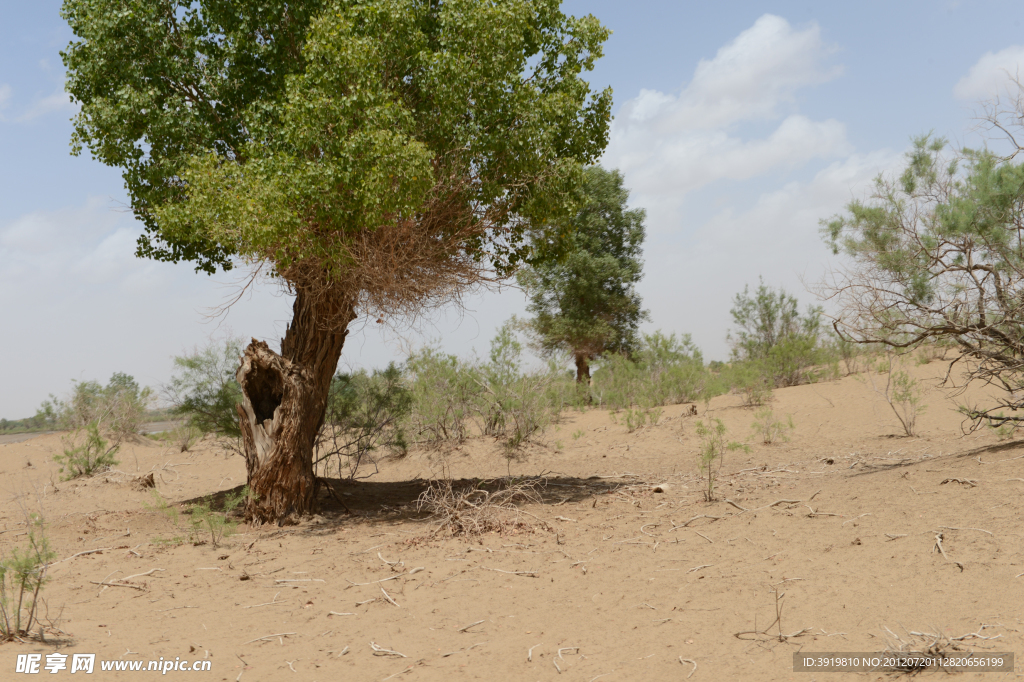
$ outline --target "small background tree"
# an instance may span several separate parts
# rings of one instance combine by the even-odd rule
[[[146,412],[154,397],[151,388],[141,388],[131,375],[115,372],[105,387],[96,381],[74,381],[70,395],[63,400],[52,396],[38,409],[36,418],[56,428],[68,431],[62,438],[63,452],[54,456],[66,479],[96,473],[117,464],[114,457],[120,446],[125,440],[137,435]]]
[[[731,314],[736,327],[728,334],[734,360],[746,363],[749,376],[743,382],[762,385],[759,390],[802,384],[812,379],[814,367],[823,361],[821,341],[821,307],[809,307],[805,314],[799,314],[797,299],[782,289],[774,290],[766,286],[762,279],[752,295],[747,287],[735,297]]]
[[[549,261],[521,270],[518,280],[529,295],[528,311],[534,316],[527,324],[545,353],[566,352],[574,358],[577,383],[588,384],[590,377],[590,362],[607,353],[630,354],[636,346],[638,325],[648,315],[641,307],[641,298],[634,288],[642,276],[642,246],[645,235],[643,209],[627,209],[628,194],[620,173],[595,166],[586,169],[581,209],[565,224],[569,242],[564,258]]]

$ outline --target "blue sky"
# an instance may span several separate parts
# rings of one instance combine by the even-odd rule
[[[959,144],[983,144],[976,118],[985,100],[1007,90],[1007,75],[1024,63],[1024,4],[1007,2],[709,3],[570,0],[564,6],[572,14],[593,13],[615,32],[591,80],[595,87],[613,86],[616,116],[604,165],[623,169],[633,205],[648,209],[645,277],[639,288],[652,319],[646,328],[692,334],[709,358],[726,358],[730,299],[759,276],[813,303],[803,284],[820,278],[829,258],[817,235],[817,223],[866,191],[874,175],[897,167],[911,136],[932,130]],[[210,316],[237,288],[235,277],[196,275],[188,264],[168,265],[133,258],[138,227],[128,212],[120,172],[69,152],[71,105],[62,91],[64,74],[59,52],[73,36],[59,17],[60,2],[8,3],[0,13],[0,344],[0,417],[28,417],[49,393],[66,393],[72,379],[106,379],[119,370],[157,388],[170,377],[173,355],[229,333],[277,342],[290,315],[290,301],[270,284],[263,285],[221,317]],[[380,366],[433,339],[455,354],[485,353],[496,326],[525,307],[522,293],[508,289],[468,297],[465,311],[439,310],[398,331],[357,323],[343,354],[342,367]]]

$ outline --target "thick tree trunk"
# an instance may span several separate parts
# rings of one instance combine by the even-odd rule
[[[282,341],[280,355],[270,350],[266,343],[254,340],[245,350],[237,376],[244,399],[238,409],[251,498],[246,505],[247,517],[256,524],[274,521],[282,523],[316,511],[316,481],[313,470],[313,447],[324,418],[330,385],[347,335],[347,325],[355,316],[353,303],[298,290],[293,307],[293,318]]]
[[[577,384],[582,384],[589,385],[590,381],[590,369],[587,354],[578,354],[575,356],[576,370],[576,380]]]

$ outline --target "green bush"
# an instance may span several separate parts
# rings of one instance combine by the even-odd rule
[[[458,445],[468,437],[470,420],[473,416],[475,399],[480,389],[475,368],[452,355],[445,355],[430,346],[411,355],[406,364],[413,406],[410,421],[414,437],[417,441],[432,445]]]
[[[204,434],[214,434],[238,439],[241,435],[238,418],[237,407],[242,401],[241,389],[235,376],[243,353],[243,341],[238,338],[229,338],[223,342],[195,349],[189,354],[173,358],[175,370],[169,385],[163,390],[172,407],[172,413],[185,419],[187,425]]]
[[[822,311],[821,307],[809,307],[805,314],[799,314],[797,299],[782,290],[773,290],[764,285],[763,280],[752,295],[747,286],[742,293],[736,295],[731,313],[736,326],[728,337],[733,346],[733,361],[754,362],[753,369],[761,372],[772,388],[790,386],[817,381],[824,376],[834,376],[835,354],[824,339],[821,321]]]
[[[559,374],[551,365],[545,370],[524,373],[522,369],[522,346],[513,333],[511,324],[505,324],[492,341],[489,362],[476,367],[475,378],[481,389],[475,398],[476,412],[480,420],[482,434],[500,439],[508,452],[514,450],[555,421],[562,407],[564,376],[559,387]]]
[[[34,514],[29,517],[26,548],[13,548],[10,555],[0,560],[0,637],[9,640],[30,635],[39,622],[40,593],[47,580],[46,572],[48,565],[56,556],[49,546],[41,516]]]
[[[752,429],[765,445],[769,445],[776,442],[789,440],[789,433],[793,431],[795,427],[791,415],[787,415],[785,420],[778,418],[770,407],[765,407],[755,412],[755,420],[752,425]]]
[[[100,435],[98,422],[94,422],[62,438],[63,452],[54,456],[54,460],[60,465],[60,472],[64,474],[63,480],[69,480],[82,476],[89,476],[106,470],[119,463],[114,457],[120,447],[117,443],[111,444]]]
[[[724,460],[724,455],[727,450],[750,449],[745,445],[735,442],[725,443],[726,428],[721,419],[713,418],[707,425],[702,421],[696,421],[695,430],[700,441],[700,445],[697,455],[698,468],[701,474],[706,480],[706,485],[702,491],[706,501],[715,501],[715,485]]]
[[[774,383],[771,371],[766,367],[766,363],[761,360],[735,361],[722,370],[723,383],[731,389],[739,392],[743,397],[743,405],[749,407],[759,407],[771,400]]]
[[[726,427],[720,419],[715,418],[706,426],[703,421],[697,421],[695,427],[696,434],[700,440],[700,446],[697,457],[698,468],[701,474],[706,480],[706,485],[702,491],[706,501],[714,501],[715,483],[723,461],[726,448],[725,439]]]
[[[644,334],[633,358],[618,354],[607,356],[599,361],[593,379],[592,393],[599,405],[616,410],[637,406],[647,409],[659,406],[689,402],[708,397],[711,375],[704,366],[701,354],[687,334],[678,339],[675,334],[667,336],[660,332]]]
[[[507,451],[515,450],[555,421],[563,408],[584,403],[571,375],[559,366],[558,359],[550,359],[546,367],[533,371],[524,371],[522,365],[522,345],[514,335],[514,321],[503,326],[492,341],[488,362],[468,362],[430,347],[413,354],[406,364],[413,406],[409,420],[415,440],[431,445],[459,445],[473,432],[500,440]]]
[[[375,453],[383,449],[394,454],[405,453],[407,444],[403,422],[411,412],[413,397],[398,367],[392,362],[384,371],[376,370],[371,374],[363,370],[352,374],[339,373],[332,379],[324,423],[318,437],[316,465],[322,466],[322,475],[329,475],[332,470],[339,476],[356,477],[361,466],[366,463],[377,464]]]
[[[214,548],[219,547],[225,537],[233,533],[238,524],[227,516],[248,499],[249,489],[247,485],[240,492],[225,495],[223,513],[212,509],[212,501],[208,496],[203,502],[192,504],[188,509],[190,526],[189,530],[190,540],[194,545],[205,544],[205,537],[209,535],[210,543]]]
[[[114,373],[105,387],[96,381],[73,381],[73,388],[69,397],[63,401],[51,395],[49,400],[45,401],[37,413],[37,419],[55,428],[80,432],[93,423],[118,444],[129,435],[137,434],[147,409],[155,397],[150,388],[140,388],[134,378],[124,373]]]

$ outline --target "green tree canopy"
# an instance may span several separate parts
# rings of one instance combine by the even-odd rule
[[[569,233],[567,251],[564,257],[536,264],[521,271],[518,279],[530,297],[528,310],[533,316],[529,323],[544,352],[569,352],[576,362],[578,382],[589,380],[589,362],[606,353],[631,353],[636,344],[638,325],[647,315],[635,286],[642,276],[642,246],[645,234],[643,209],[627,209],[628,194],[620,173],[595,166],[586,169],[581,207],[575,215],[565,221],[565,232]]]
[[[786,386],[800,384],[807,380],[809,369],[820,361],[821,322],[822,308],[810,306],[803,315],[799,312],[797,299],[780,288],[776,290],[765,285],[762,279],[754,293],[750,293],[749,286],[735,296],[731,314],[736,327],[728,334],[734,359],[758,364],[765,380],[776,386]]]
[[[241,427],[252,491],[250,516],[263,521],[314,507],[313,443],[325,416],[329,387],[351,322],[359,312],[400,313],[456,297],[470,285],[509,274],[533,257],[526,233],[560,225],[557,218],[570,212],[583,167],[599,156],[607,141],[612,92],[593,93],[581,75],[592,68],[609,33],[593,16],[574,18],[561,13],[559,0],[301,0],[294,2],[267,0],[64,0],[63,13],[78,38],[64,52],[69,92],[82,106],[75,120],[75,151],[86,147],[103,163],[122,168],[135,213],[147,227],[138,254],[166,260],[191,260],[208,273],[239,258],[281,278],[295,295],[293,318],[277,355],[265,343],[253,342],[246,350],[238,377],[243,397]],[[565,238],[553,233],[544,237],[545,256],[560,251]]]
[[[924,136],[915,139],[904,169],[897,177],[878,176],[869,199],[852,201],[844,213],[822,223],[822,234],[835,253],[847,256],[851,262],[821,286],[824,294],[834,297],[841,313],[833,325],[842,336],[863,343],[880,343],[896,349],[910,349],[924,342],[950,341],[961,351],[957,361],[967,382],[979,380],[1003,390],[1002,397],[986,404],[965,404],[961,407],[973,425],[1024,421],[1024,374],[1024,236],[1024,166],[986,151],[967,150],[950,154],[943,139]],[[947,380],[959,384],[951,372]]]

